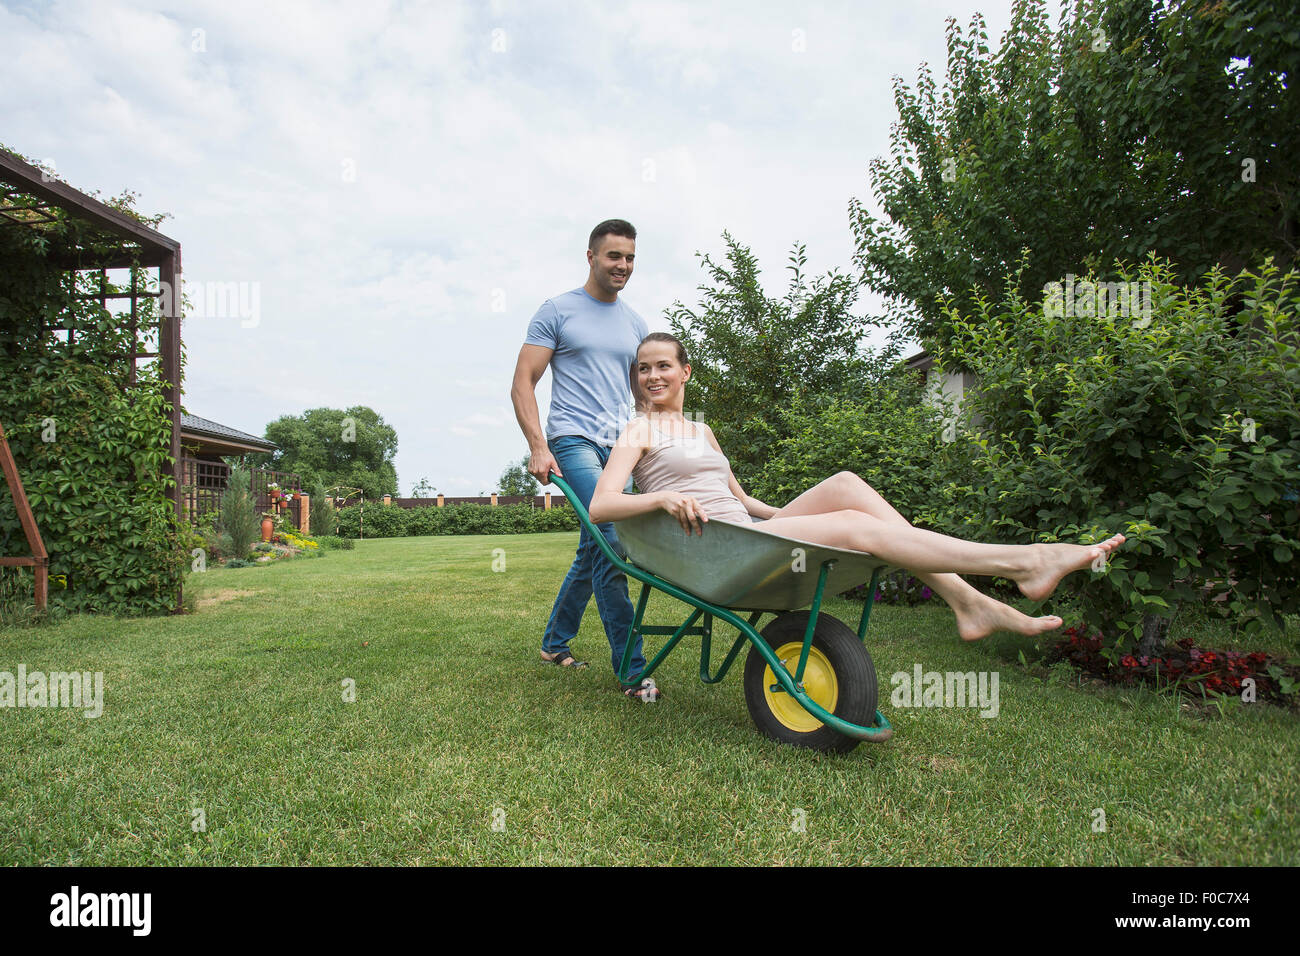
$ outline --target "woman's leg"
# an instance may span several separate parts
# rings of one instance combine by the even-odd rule
[[[1004,629],[1027,634],[1036,634],[1059,627],[1063,622],[1056,616],[1031,617],[979,591],[954,573],[916,571],[914,575],[939,594],[954,612],[960,637],[964,640],[980,639],[997,630]],[[866,482],[853,472],[842,471],[821,482],[778,511],[773,518],[826,513],[848,509],[861,511],[889,523],[911,526],[910,522]]]
[[[970,542],[876,517],[863,511],[847,509],[835,512],[800,515],[776,516],[756,526],[756,530],[871,553],[897,566],[918,572],[961,572],[1002,576],[1015,581],[1026,596],[1038,601],[1050,595],[1065,574],[1088,567],[1097,557],[1114,551],[1125,539],[1119,534],[1102,543],[1086,546],[1062,544],[999,545]]]
[[[775,514],[773,518],[826,513],[848,509],[862,511],[887,522],[911,526],[910,522],[866,482],[853,472],[842,471],[821,482],[799,496]],[[955,574],[920,571],[915,575],[941,596],[961,619],[965,609],[974,610],[985,596]]]

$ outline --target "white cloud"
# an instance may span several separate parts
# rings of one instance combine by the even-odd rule
[[[507,397],[526,323],[544,299],[583,283],[587,232],[600,219],[622,215],[640,229],[637,270],[624,297],[655,329],[669,327],[662,311],[677,299],[694,304],[702,280],[696,250],[720,254],[723,229],[754,248],[771,293],[783,291],[787,253],[795,239],[807,242],[811,272],[852,268],[848,197],[870,198],[866,163],[887,150],[894,73],[913,78],[922,59],[943,70],[945,16],[967,22],[975,0],[921,0],[905,5],[650,2],[541,4],[206,0],[165,8],[140,0],[62,0],[0,7],[6,144],[30,156],[55,159],[60,175],[76,187],[112,195],[133,188],[143,212],[173,212],[163,229],[183,243],[187,279],[259,283],[261,319],[256,328],[207,317],[186,322],[188,410],[258,434],[270,420],[312,407],[369,404],[399,431],[398,473],[403,490],[424,474],[448,494],[475,494],[526,450]],[[1009,0],[998,0],[989,31],[995,39],[1008,20]],[[537,387],[543,424],[550,392],[549,375]],[[507,52],[492,52],[492,30],[505,30]],[[806,52],[792,47],[792,30],[802,29]]]

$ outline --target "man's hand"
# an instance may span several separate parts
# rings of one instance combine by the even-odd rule
[[[528,470],[531,475],[544,485],[549,483],[549,476],[552,472],[560,477],[564,477],[562,471],[548,447],[544,446],[538,449],[531,449]]]
[[[661,499],[661,507],[680,522],[688,535],[693,531],[702,536],[702,523],[707,523],[708,519],[702,507],[695,498],[672,491],[659,492]]]

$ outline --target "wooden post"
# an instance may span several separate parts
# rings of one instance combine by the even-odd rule
[[[309,518],[310,512],[310,496],[300,493],[299,498],[300,503],[299,530],[305,534],[309,534],[310,524]]]
[[[172,499],[177,520],[182,520],[180,459],[181,455],[180,438],[181,428],[182,378],[181,362],[182,268],[181,252],[179,246],[174,253],[166,256],[159,267],[160,288],[163,294],[160,300],[159,361],[164,382],[163,397],[170,405],[169,413],[171,428],[168,457],[164,462],[162,472],[174,481],[169,492]],[[173,613],[183,613],[183,583],[178,583]]]
[[[48,597],[48,555],[45,549],[10,449],[4,436],[3,426],[0,422],[0,466],[3,470],[31,555],[22,557],[0,558],[0,567],[30,566],[34,568],[35,582],[35,603],[38,613],[45,610]]]

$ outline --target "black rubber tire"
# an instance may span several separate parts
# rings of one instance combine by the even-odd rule
[[[832,615],[819,614],[812,643],[824,656],[835,674],[838,693],[833,715],[867,728],[874,724],[878,697],[877,679],[873,661],[854,630]],[[782,723],[768,704],[764,690],[763,677],[767,662],[751,645],[745,665],[744,684],[747,707],[756,727],[767,737],[796,746],[829,753],[848,753],[862,741],[843,734],[823,724],[811,731],[799,731]],[[805,610],[783,614],[768,623],[760,633],[773,652],[790,642],[802,643],[810,612]],[[787,666],[793,674],[796,661],[791,661]]]

